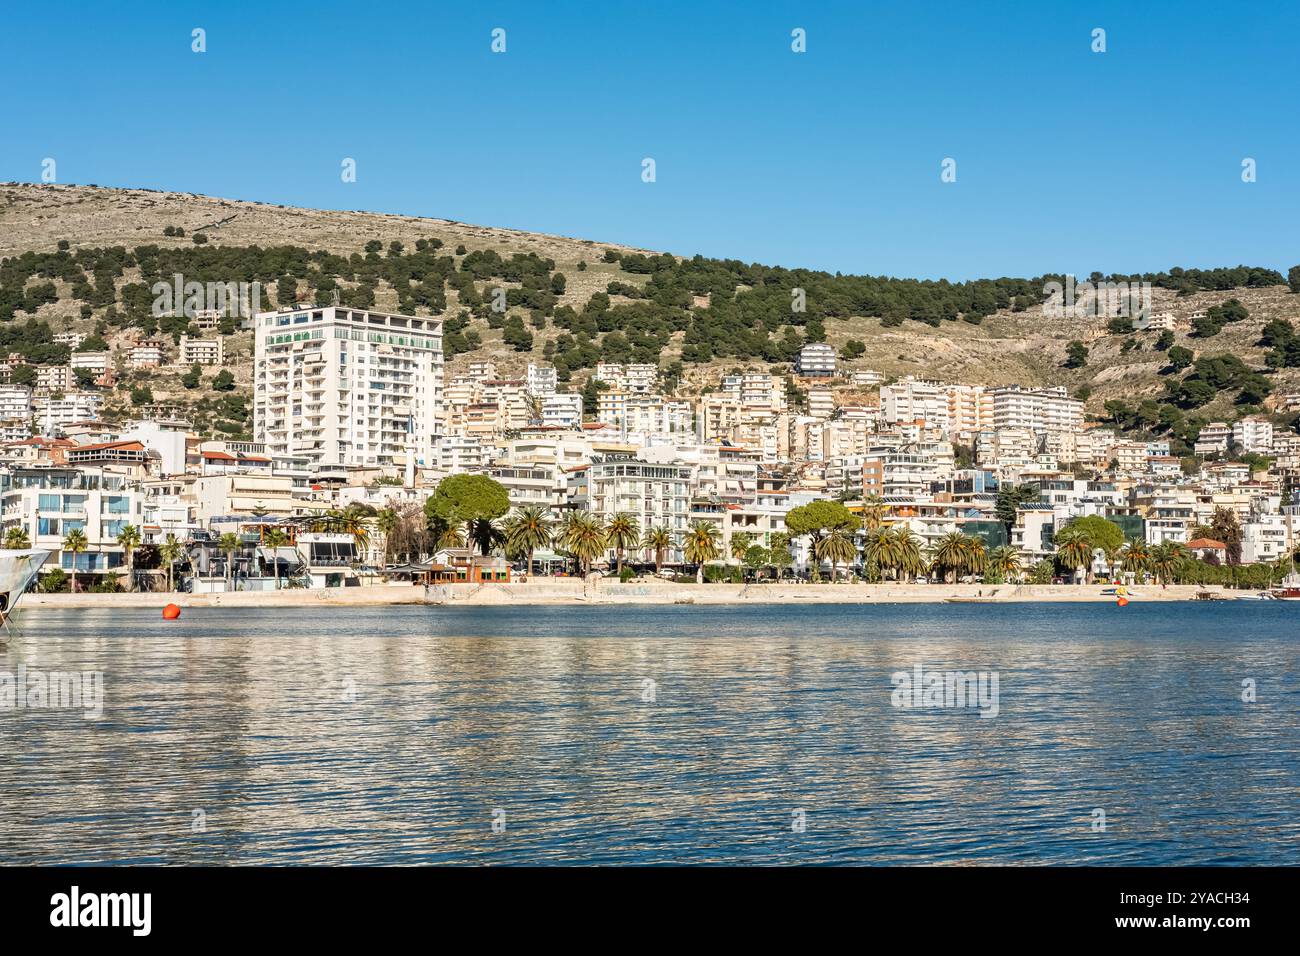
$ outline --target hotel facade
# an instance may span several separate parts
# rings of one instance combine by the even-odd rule
[[[259,313],[255,318],[254,434],[271,455],[299,455],[315,465],[376,466],[404,466],[411,455],[417,465],[432,465],[439,435],[443,382],[442,322],[438,319],[330,306]]]

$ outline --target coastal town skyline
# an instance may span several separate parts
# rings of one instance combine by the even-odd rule
[[[187,943],[199,934],[313,942],[428,928],[431,899],[501,920],[498,886],[437,888],[443,867],[577,868],[768,867],[788,907],[797,867],[860,866],[874,902],[910,926],[944,900],[949,921],[999,932],[1246,931],[1285,921],[1273,878],[1296,860],[1295,798],[1300,782],[1294,615],[1300,606],[1300,132],[1293,123],[1295,7],[1224,10],[1204,0],[877,8],[858,4],[465,5],[89,4],[15,8],[0,34],[0,80],[14,93],[0,148],[0,753],[0,867],[15,936],[80,932]],[[549,904],[512,893],[507,906],[522,927]],[[652,918],[680,909],[676,894],[637,898]]]

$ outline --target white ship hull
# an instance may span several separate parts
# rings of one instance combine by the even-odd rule
[[[0,619],[10,614],[51,553],[45,550],[33,549],[16,550],[0,549]]]

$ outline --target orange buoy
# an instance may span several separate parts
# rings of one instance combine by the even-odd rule
[[[1121,596],[1118,599],[1117,603],[1119,607],[1125,607],[1129,602],[1126,597]]]
[[[163,610],[162,615],[165,620],[174,620],[179,618],[181,613],[181,609],[179,605],[172,603],[168,603]]]

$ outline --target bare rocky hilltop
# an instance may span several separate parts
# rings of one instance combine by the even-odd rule
[[[373,241],[413,248],[419,240],[437,240],[447,257],[493,249],[504,258],[529,253],[551,261],[566,280],[555,302],[579,312],[614,282],[644,290],[649,277],[607,257],[606,252],[653,257],[659,253],[604,242],[473,225],[448,220],[354,211],[315,210],[181,193],[85,186],[0,183],[0,259],[55,251],[65,241],[71,249],[153,246],[193,250],[196,232],[208,248],[292,245],[348,257]],[[849,368],[877,370],[887,379],[906,375],[983,384],[1065,385],[1086,395],[1088,412],[1100,416],[1109,398],[1135,404],[1144,398],[1163,399],[1171,368],[1167,349],[1155,350],[1156,332],[1118,334],[1107,329],[1106,320],[1091,317],[1047,318],[1039,308],[1001,308],[978,323],[946,320],[934,326],[910,319],[899,324],[862,316],[829,317],[825,322],[826,341],[841,350],[849,342],[862,342],[863,354],[846,363]],[[1282,284],[1264,287],[1206,291],[1180,296],[1170,289],[1155,289],[1155,312],[1172,312],[1181,319],[1236,297],[1250,314],[1209,339],[1190,336],[1186,326],[1175,331],[1174,343],[1200,355],[1232,354],[1254,369],[1265,370],[1268,348],[1260,344],[1262,328],[1272,319],[1300,319],[1300,298]],[[544,361],[548,344],[566,333],[551,320],[529,326],[531,348],[511,343],[479,313],[468,319],[482,345],[449,361],[451,375],[473,360],[494,359],[503,374],[520,374],[529,361]],[[95,308],[89,316],[64,279],[55,279],[58,298],[12,320],[45,320],[53,331],[99,332],[114,348],[134,340],[140,333],[128,325],[104,323],[105,308]],[[109,414],[130,413],[129,388],[146,382],[155,401],[194,406],[199,395],[181,385],[182,368],[146,371],[125,371],[109,403]],[[766,357],[723,355],[683,364],[680,392],[689,395],[716,383],[720,373],[736,369],[769,370],[779,365]],[[241,332],[227,336],[227,366],[242,394],[251,383],[251,335]],[[1300,368],[1269,371],[1273,397],[1300,390]],[[1195,412],[1201,418],[1235,418],[1235,396],[1225,394]],[[665,366],[679,359],[688,334],[679,328],[657,354]],[[1066,368],[1066,346],[1077,339],[1089,349],[1086,366]],[[397,293],[382,282],[373,292],[376,308],[398,309]],[[461,304],[456,289],[448,289],[444,317],[457,314]],[[615,293],[609,296],[613,307],[646,301]],[[570,387],[579,388],[591,370],[575,368]],[[197,411],[200,426],[211,426],[218,415]],[[117,281],[119,286],[141,279],[129,268]],[[841,400],[866,399],[845,386]],[[50,280],[32,276],[26,286]],[[274,306],[268,294],[262,307]]]

